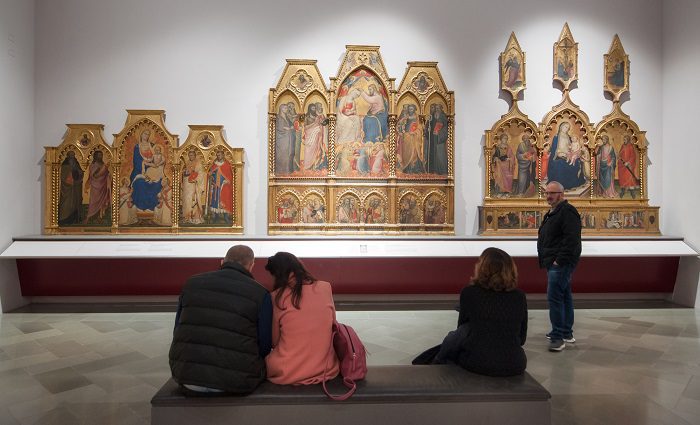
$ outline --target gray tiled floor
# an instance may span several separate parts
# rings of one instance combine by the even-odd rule
[[[174,315],[170,313],[48,314],[42,312],[0,315],[0,424],[149,424],[150,398],[169,376],[167,357]],[[700,314],[691,309],[656,309],[618,310],[577,310],[575,331],[576,341],[560,353],[549,353],[544,335],[549,329],[546,310],[531,310],[527,345],[528,371],[552,393],[552,417],[555,424],[700,424]],[[441,341],[442,337],[455,326],[458,313],[451,311],[341,311],[338,319],[353,325],[367,346],[370,364],[408,364],[417,353]]]

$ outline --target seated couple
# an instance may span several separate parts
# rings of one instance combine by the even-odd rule
[[[413,364],[456,364],[471,372],[492,376],[512,376],[521,374],[525,371],[527,359],[522,347],[526,341],[528,317],[525,293],[517,287],[517,268],[512,258],[504,251],[491,247],[483,251],[477,262],[471,284],[462,289],[460,296],[458,326],[456,330],[448,333],[442,344],[429,349],[414,359]]]
[[[265,378],[276,384],[308,385],[335,378],[339,372],[339,361],[331,348],[332,326],[335,316],[331,286],[328,282],[316,280],[305,268],[298,258],[289,253],[280,252],[269,258],[265,269],[274,277],[274,289],[271,293],[253,278],[254,253],[250,247],[238,245],[229,249],[219,270],[196,275],[187,280],[180,296],[172,344],[169,353],[172,376],[183,388],[186,395],[220,395],[252,393]]]

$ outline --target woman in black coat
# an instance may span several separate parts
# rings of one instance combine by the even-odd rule
[[[462,289],[460,297],[460,309],[457,330],[449,333],[442,344],[421,355],[415,360],[413,364],[426,364],[455,363],[472,372],[492,376],[510,376],[522,374],[526,368],[527,358],[522,347],[526,340],[528,316],[525,293],[517,287],[517,269],[513,260],[505,251],[491,247],[483,251],[475,267],[475,271],[470,285]],[[431,350],[437,355],[432,359],[427,359]]]

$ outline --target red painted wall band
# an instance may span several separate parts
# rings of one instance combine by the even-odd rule
[[[22,296],[105,296],[128,295],[178,295],[188,276],[211,270],[219,267],[220,259],[17,259]],[[308,258],[303,260],[307,268],[319,279],[331,282],[335,294],[457,294],[473,274],[476,258],[441,258]],[[609,258],[587,257],[582,259],[573,276],[573,290],[578,293],[673,292],[679,261],[679,257]],[[519,287],[529,293],[546,293],[546,272],[538,268],[537,258],[516,258],[519,274]],[[264,269],[266,259],[257,259],[253,273],[258,280],[269,288],[273,285],[270,276]]]

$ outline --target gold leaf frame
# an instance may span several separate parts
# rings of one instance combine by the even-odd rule
[[[212,233],[243,234],[243,185],[244,150],[240,148],[231,148],[225,140],[223,125],[189,125],[189,133],[185,143],[176,150],[176,163],[177,201],[173,204],[177,206],[178,222],[178,231],[182,233]],[[232,199],[233,203],[230,223],[219,225],[211,222],[212,214],[208,211],[202,211],[202,218],[203,222],[198,224],[190,223],[183,219],[183,174],[186,164],[186,157],[189,152],[194,152],[201,160],[201,168],[205,175],[205,186],[204,197],[208,198],[209,186],[209,173],[219,151],[223,152],[223,156],[231,167],[232,177]],[[208,206],[205,198],[205,210]]]
[[[395,235],[407,233],[416,234],[454,234],[454,93],[448,90],[435,62],[409,62],[398,91],[394,87],[395,79],[389,77],[378,46],[364,46],[348,45],[335,77],[331,78],[327,91],[315,60],[289,59],[276,86],[270,89],[268,107],[268,234],[370,234]],[[338,103],[342,86],[349,76],[364,71],[363,75],[380,83],[387,96],[388,134],[383,143],[366,143],[374,149],[364,155],[372,155],[375,163],[383,158],[388,163],[381,173],[348,174],[345,167],[362,155],[363,143],[359,146],[337,143]],[[446,155],[447,168],[444,175],[396,176],[397,107],[410,96],[417,107],[419,114],[424,114],[432,103],[441,102],[447,125]],[[282,157],[278,157],[278,150],[285,146],[276,146],[280,108],[283,103],[292,101],[297,105],[303,105],[314,92],[323,97],[327,109],[327,173],[305,175],[297,172],[279,173],[277,169],[294,168]],[[411,225],[407,232],[397,219],[398,192],[406,187],[437,187],[445,196],[445,223],[437,225]],[[324,223],[302,223],[301,214],[304,207],[304,193],[312,187],[323,195],[326,216]],[[358,222],[340,223],[338,215],[340,199],[351,192],[360,199],[360,217]],[[297,193],[299,216],[290,224],[279,212],[283,207],[284,197],[291,191]],[[375,195],[381,200],[379,205],[369,206]],[[342,172],[337,172],[339,163],[343,166]],[[368,222],[376,219],[381,222]]]
[[[114,200],[114,179],[115,165],[113,149],[106,143],[104,135],[104,124],[67,124],[67,130],[61,144],[56,147],[45,147],[44,170],[45,168],[44,185],[44,234],[80,234],[109,233],[113,231]],[[83,196],[87,190],[88,176],[90,165],[97,150],[103,152],[104,161],[108,168],[110,197],[109,222],[99,225],[90,225],[82,216],[82,210],[86,208]],[[80,168],[83,173],[80,190],[81,196],[79,223],[72,225],[59,225],[59,212],[61,188],[61,167],[69,152],[73,152]]]
[[[67,124],[68,129],[61,144],[56,147],[45,147],[45,171],[44,234],[101,234],[118,233],[141,234],[182,233],[214,233],[243,234],[243,149],[229,147],[225,140],[222,126],[191,125],[189,137],[183,146],[178,146],[178,136],[169,133],[165,126],[165,113],[161,110],[127,110],[128,114],[124,127],[119,133],[114,135],[114,144],[110,147],[105,141],[103,124]],[[232,167],[233,181],[233,211],[231,224],[223,226],[180,226],[180,207],[183,158],[191,149],[202,157],[206,171],[220,149]],[[59,211],[61,180],[61,165],[70,151],[74,153],[81,173],[86,174],[97,150],[101,151],[111,179],[110,188],[110,201],[108,209],[99,209],[98,213],[109,214],[109,221],[101,225],[95,225],[94,220],[73,225],[59,225]],[[136,208],[131,202],[131,181],[129,169],[133,163],[126,147],[127,139],[138,135],[146,129],[159,137],[159,143],[167,147],[162,179],[166,182],[166,197],[161,195],[156,209],[160,208],[160,219],[166,223],[160,225],[136,225],[138,220]],[[156,210],[142,215],[152,217],[156,215]],[[169,203],[169,213],[162,207]],[[87,178],[83,177],[83,186],[87,185]],[[120,225],[120,214],[124,220]],[[125,185],[120,184],[125,179]]]
[[[562,87],[562,100],[545,115],[538,126],[518,109],[517,96],[513,95],[510,111],[486,131],[484,150],[485,168],[484,204],[479,208],[479,233],[485,235],[532,235],[536,233],[540,221],[548,209],[543,191],[546,184],[545,161],[554,136],[562,122],[569,121],[572,129],[577,129],[583,145],[581,151],[584,172],[588,174],[586,183],[577,190],[567,190],[568,199],[577,207],[581,216],[583,234],[593,235],[659,235],[659,207],[648,206],[646,174],[647,164],[647,143],[645,134],[630,117],[620,109],[621,96],[629,90],[629,59],[616,34],[608,53],[604,58],[604,91],[611,94],[614,109],[594,127],[587,115],[570,97],[570,90],[576,87],[573,83],[578,80],[578,45],[574,40],[569,27],[565,24],[558,41],[553,46],[554,80]],[[531,198],[497,197],[490,191],[493,174],[490,159],[499,134],[506,127],[513,124],[523,125],[537,134],[537,167],[538,195]],[[595,153],[602,143],[602,136],[613,133],[629,135],[637,155],[636,169],[639,180],[639,187],[635,198],[616,199],[604,198],[596,194],[597,178]],[[610,64],[624,59],[625,68],[625,86],[612,90],[606,77],[610,74]],[[572,63],[571,74],[564,79],[557,75],[557,62],[564,46],[568,49]],[[502,68],[499,77],[503,77]]]

